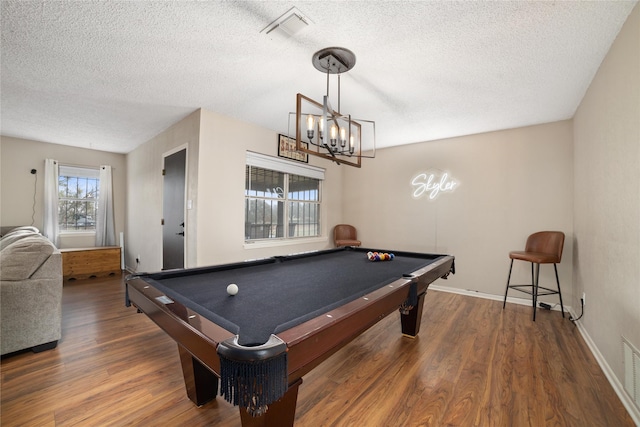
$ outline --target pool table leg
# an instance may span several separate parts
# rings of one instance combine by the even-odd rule
[[[240,408],[241,423],[242,427],[277,427],[294,426],[295,414],[297,401],[298,389],[303,380],[301,378],[289,385],[288,389],[281,399],[276,402],[269,405],[266,413],[259,417],[254,417],[247,413],[246,408]]]
[[[418,296],[418,301],[417,305],[410,310],[407,314],[401,314],[401,322],[402,334],[409,337],[414,338],[418,335],[420,328],[424,302],[426,291]]]
[[[218,388],[218,377],[203,365],[188,352],[182,345],[178,344],[185,385],[188,396],[198,407],[216,398]]]

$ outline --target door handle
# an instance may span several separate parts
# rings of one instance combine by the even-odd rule
[[[180,233],[176,233],[176,235],[180,235],[183,236],[186,234],[183,232],[178,232]]]

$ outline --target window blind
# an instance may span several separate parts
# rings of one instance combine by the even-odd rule
[[[297,164],[291,161],[283,160],[273,157],[253,152],[247,151],[246,154],[246,164],[252,166],[260,167],[266,169],[271,170],[323,180],[325,176],[325,169],[309,165]]]
[[[59,164],[59,176],[68,176],[86,178],[91,178],[100,179],[100,172],[98,168],[83,167],[75,166],[66,166]]]

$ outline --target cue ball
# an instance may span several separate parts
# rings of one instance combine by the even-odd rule
[[[229,284],[227,288],[227,293],[232,296],[237,294],[239,289],[238,290],[238,286],[235,284]]]

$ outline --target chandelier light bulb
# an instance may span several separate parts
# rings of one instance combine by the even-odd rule
[[[334,124],[332,124],[330,130],[330,141],[332,146],[335,146],[336,144],[338,130],[336,125]]]
[[[309,139],[313,139],[314,133],[314,116],[310,114],[307,118],[307,136]]]

